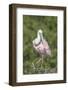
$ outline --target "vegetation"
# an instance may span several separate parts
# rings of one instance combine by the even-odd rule
[[[23,18],[23,26],[24,24],[23,31],[23,44],[24,42],[23,49],[23,54],[24,52],[23,59],[23,74],[37,74],[52,73],[56,73],[57,71],[57,17],[55,16],[36,16],[24,15]],[[41,68],[41,60],[38,64],[37,61],[41,58],[40,56],[34,49],[32,43],[32,42],[37,36],[37,31],[40,29],[44,30],[43,31],[43,35],[46,40],[47,40],[51,49],[52,54],[51,57],[45,57],[43,63]]]

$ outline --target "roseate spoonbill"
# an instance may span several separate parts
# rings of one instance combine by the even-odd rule
[[[43,57],[47,56],[51,56],[51,51],[47,41],[46,42],[46,38],[45,40],[43,36],[43,32],[40,28],[40,30],[38,30],[37,34],[37,38],[32,41],[34,49],[41,55],[42,59],[41,58],[42,62],[43,64]],[[39,59],[38,63],[40,61]]]

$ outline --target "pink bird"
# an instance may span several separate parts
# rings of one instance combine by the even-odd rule
[[[43,62],[43,57],[46,56],[51,56],[51,51],[47,41],[44,39],[42,30],[40,30],[42,29],[38,30],[37,34],[37,38],[33,40],[33,46],[36,51],[41,55],[42,59]]]

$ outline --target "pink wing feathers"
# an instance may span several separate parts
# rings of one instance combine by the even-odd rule
[[[49,46],[47,42],[48,41],[43,40],[43,45],[45,49],[47,55],[51,56],[51,51]]]
[[[43,40],[40,44],[36,46],[34,44],[33,46],[37,52],[44,55],[48,55],[51,56],[51,51],[47,42],[48,41]]]

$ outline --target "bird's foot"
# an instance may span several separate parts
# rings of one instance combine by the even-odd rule
[[[32,68],[35,70],[36,69],[34,63],[32,61]]]

